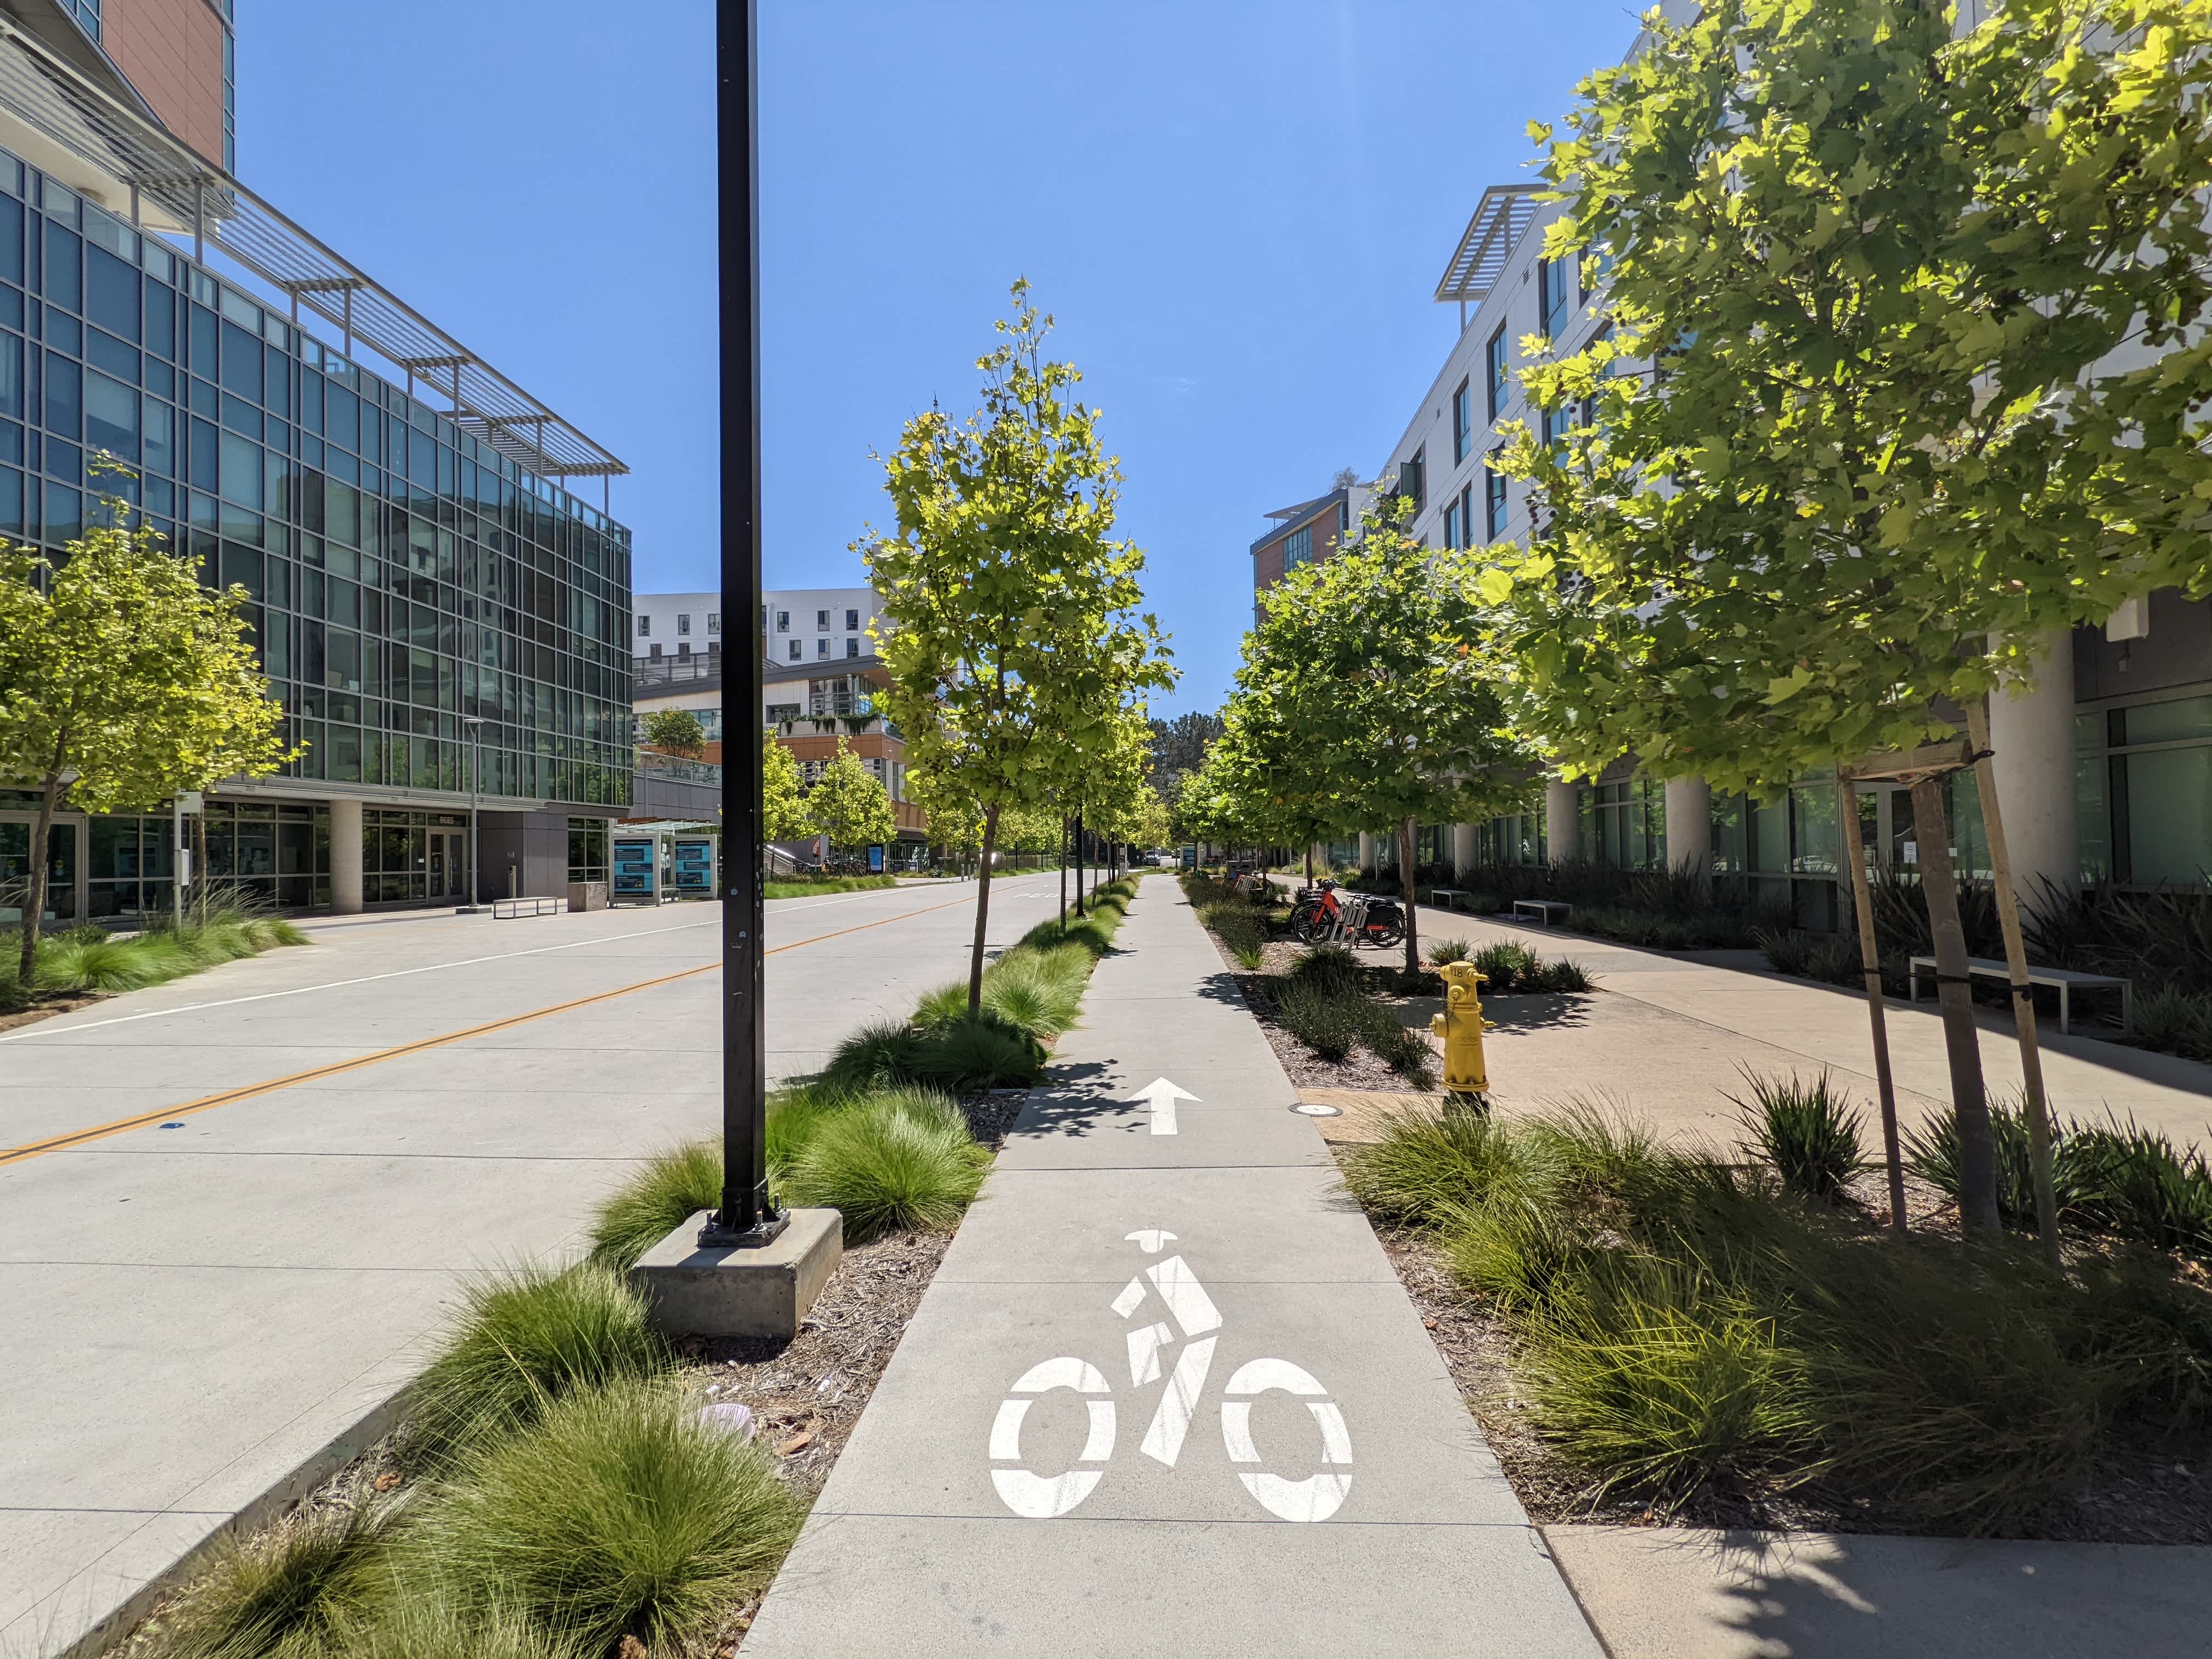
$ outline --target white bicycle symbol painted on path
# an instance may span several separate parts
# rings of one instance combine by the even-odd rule
[[[1099,1485],[1116,1447],[1117,1419],[1112,1386],[1099,1368],[1079,1358],[1063,1356],[1034,1364],[1017,1380],[999,1408],[988,1437],[993,1481],[1002,1500],[1018,1516],[1043,1519],[1066,1516],[1083,1503]],[[1139,1449],[1170,1469],[1176,1466],[1212,1366],[1222,1316],[1180,1254],[1147,1266],[1124,1287],[1110,1305],[1127,1321],[1157,1292],[1171,1320],[1134,1328],[1125,1333],[1131,1384],[1138,1388],[1161,1378],[1164,1352],[1180,1337],[1183,1342]],[[1250,1422],[1255,1399],[1273,1389],[1303,1399],[1319,1430],[1324,1469],[1301,1480],[1288,1479],[1256,1468],[1239,1468],[1241,1483],[1268,1512],[1287,1522],[1316,1522],[1329,1519],[1349,1494],[1352,1454],[1342,1410],[1310,1372],[1285,1359],[1266,1358],[1246,1362],[1227,1380],[1219,1411],[1223,1439],[1230,1461],[1243,1467],[1262,1464]],[[1088,1425],[1086,1440],[1073,1466],[1059,1476],[1042,1476],[1024,1467],[1020,1437],[1030,1406],[1050,1391],[1070,1389],[1085,1400]],[[1126,1236],[1150,1255],[1156,1255],[1175,1234],[1149,1229]]]

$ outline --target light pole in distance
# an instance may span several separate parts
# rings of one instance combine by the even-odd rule
[[[463,715],[461,719],[471,741],[471,810],[469,839],[469,902],[458,913],[467,915],[481,914],[482,908],[478,902],[477,878],[479,860],[478,805],[480,792],[482,716]]]

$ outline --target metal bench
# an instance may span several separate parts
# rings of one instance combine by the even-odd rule
[[[566,897],[542,896],[495,899],[492,908],[495,919],[512,919],[565,914],[568,908]]]
[[[1571,903],[1565,901],[1533,898],[1522,898],[1513,901],[1512,914],[1516,917],[1525,915],[1533,916],[1540,925],[1549,927],[1564,922],[1571,911]]]
[[[1431,890],[1430,900],[1431,906],[1456,910],[1457,907],[1452,901],[1465,899],[1472,896],[1469,890],[1437,887]]]
[[[2075,989],[2119,990],[2122,1000],[2122,1032],[2132,1030],[2132,983],[2122,977],[2047,967],[2029,967],[2026,973],[2030,984],[2056,988],[2059,996],[2060,1028],[2063,1035],[2070,1030],[2070,994]],[[2010,982],[2010,971],[2006,962],[1981,958],[1969,958],[1969,975]],[[1936,971],[1936,961],[1933,956],[1913,956],[1908,961],[1909,1000],[1917,1003],[1921,969],[1925,968],[1932,976]]]

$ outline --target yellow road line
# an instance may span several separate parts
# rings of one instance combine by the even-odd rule
[[[607,1000],[717,970],[722,964],[715,962],[520,1014],[194,1100],[40,1140],[0,1150],[0,1167],[306,1083],[483,1036]],[[775,946],[763,954],[770,956],[967,902],[963,898]]]

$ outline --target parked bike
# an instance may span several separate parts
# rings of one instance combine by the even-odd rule
[[[1405,936],[1405,914],[1394,899],[1344,891],[1333,881],[1324,881],[1316,888],[1301,889],[1296,896],[1289,923],[1295,936],[1309,945],[1328,943],[1386,949],[1401,943]]]

